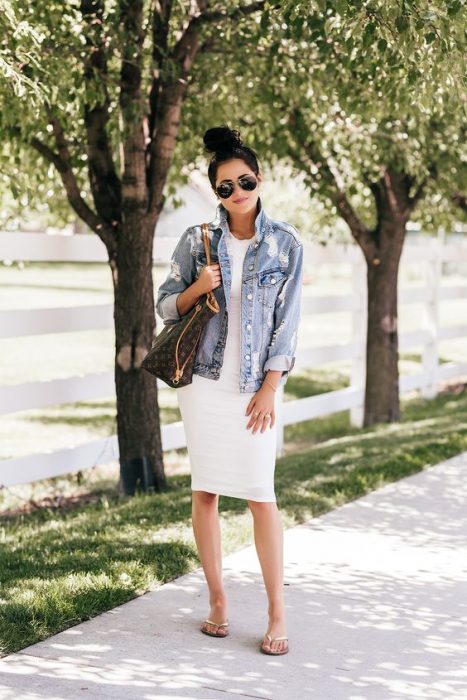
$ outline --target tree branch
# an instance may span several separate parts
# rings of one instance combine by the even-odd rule
[[[455,205],[459,206],[464,213],[467,213],[467,196],[461,193],[455,193],[452,197],[452,201],[453,201]]]
[[[110,118],[109,109],[110,101],[107,88],[107,52],[103,21],[104,11],[104,0],[81,0],[81,13],[86,25],[85,37],[87,50],[84,62],[84,80],[87,90],[94,88],[96,83],[103,93],[102,99],[93,106],[85,103],[84,112],[84,120],[87,136],[88,169],[91,189],[97,211],[101,217],[109,222],[121,220],[121,184],[116,172],[106,126]]]
[[[429,176],[425,176],[419,184],[413,196],[412,197],[408,196],[409,204],[412,211],[419,200],[423,197],[425,190],[427,184],[429,180]]]
[[[64,135],[58,120],[54,117],[52,125],[58,149],[58,154],[37,138],[32,138],[30,143],[35,150],[43,156],[46,160],[54,165],[60,175],[69,203],[78,216],[98,235],[106,246],[110,258],[114,257],[116,250],[116,238],[114,230],[103,221],[88,205],[83,198],[70,163],[70,157]]]
[[[152,46],[153,78],[149,98],[150,114],[148,122],[148,128],[149,134],[152,138],[154,132],[158,102],[159,92],[161,88],[161,74],[164,62],[166,58],[168,47],[169,24],[172,10],[173,0],[161,0],[158,4],[160,11],[153,10],[152,25]]]
[[[162,85],[153,85],[153,91],[158,87],[157,110],[151,112],[151,140],[149,146],[149,161],[147,178],[149,194],[149,212],[155,215],[162,209],[162,192],[176,143],[182,105],[188,86],[189,75],[200,46],[200,29],[205,25],[227,21],[232,23],[252,13],[262,10],[266,0],[258,0],[249,5],[235,8],[231,12],[213,11],[206,10],[190,17],[188,24],[181,36],[167,56],[168,61],[175,63],[176,76]],[[207,8],[207,0],[196,0],[197,9]]]
[[[35,137],[33,137],[30,142],[34,149],[40,153],[43,157],[55,166],[59,172],[64,166],[61,161],[59,156],[48,146]]]
[[[346,222],[354,239],[360,246],[368,262],[372,262],[377,257],[375,241],[370,232],[353,208],[345,191],[342,179],[335,163],[329,162],[322,154],[317,144],[305,135],[309,132],[299,107],[294,107],[289,116],[289,122],[292,133],[300,135],[300,148],[306,153],[308,161],[306,169],[312,164],[319,168],[320,174],[323,180],[329,186],[329,196],[335,205],[340,215]]]
[[[239,7],[235,7],[231,12],[225,12],[216,10],[212,11],[207,10],[190,18],[189,22],[182,35],[170,53],[170,57],[178,63],[183,63],[185,54],[189,51],[190,47],[202,26],[210,24],[217,24],[227,20],[232,23],[248,15],[264,9],[265,0],[257,0],[249,5]],[[280,8],[280,5],[275,6]]]
[[[121,19],[123,26],[122,60],[120,74],[120,105],[123,122],[124,135],[123,140],[123,165],[122,194],[123,206],[125,210],[142,209],[147,207],[148,195],[146,181],[145,132],[144,134],[145,114],[141,91],[144,35],[143,26],[143,14],[144,4],[143,0],[120,0]]]

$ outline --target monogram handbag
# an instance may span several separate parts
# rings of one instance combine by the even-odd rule
[[[156,337],[149,352],[142,361],[141,367],[173,388],[184,386],[192,382],[193,368],[196,353],[202,332],[210,318],[220,311],[219,305],[212,291],[204,294],[189,312],[180,319],[165,325],[163,329]],[[211,265],[210,244],[208,233],[208,225],[204,222],[202,229],[207,265]]]

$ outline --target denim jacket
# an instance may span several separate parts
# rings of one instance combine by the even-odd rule
[[[285,383],[294,365],[298,330],[301,314],[301,295],[303,275],[303,243],[295,227],[288,223],[272,219],[266,213],[258,197],[258,211],[255,221],[255,232],[245,254],[242,276],[241,305],[241,317],[240,392],[255,392],[260,388],[268,370],[282,370],[279,387]],[[211,244],[211,264],[219,262],[222,284],[213,290],[221,310],[211,318],[202,332],[193,367],[193,373],[215,380],[219,378],[226,341],[231,281],[231,267],[226,238],[230,233],[226,208],[219,202],[214,220],[208,224]],[[181,318],[176,305],[177,296],[196,280],[202,268],[207,265],[201,225],[195,225],[187,228],[181,236],[172,254],[170,273],[157,291],[156,311],[166,325]]]

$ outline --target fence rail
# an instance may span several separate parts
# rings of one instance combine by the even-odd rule
[[[362,425],[364,399],[367,291],[366,286],[366,267],[360,251],[354,246],[321,246],[305,242],[305,265],[348,263],[352,265],[353,294],[347,295],[303,296],[302,317],[309,315],[348,312],[351,317],[351,339],[345,342],[308,348],[299,348],[295,365],[297,369],[321,366],[330,362],[347,361],[351,363],[351,387],[314,396],[285,402],[281,387],[277,404],[278,455],[283,452],[283,432],[285,426],[342,411],[349,411],[353,425]],[[442,262],[467,262],[467,247],[428,241],[424,247],[406,244],[400,265],[424,263],[427,269],[426,284],[422,287],[398,290],[399,305],[425,304],[424,325],[419,329],[399,334],[399,348],[404,351],[417,347],[422,349],[422,372],[400,376],[400,394],[418,389],[424,397],[435,397],[441,381],[467,375],[467,362],[439,364],[438,344],[441,340],[467,337],[467,323],[441,326],[439,309],[440,301],[467,299],[467,285],[441,286]],[[71,447],[0,461],[0,484],[10,486],[74,472],[118,459],[118,443],[115,434]],[[0,413],[7,414],[60,404],[115,396],[113,370],[50,380],[0,386]],[[113,307],[109,304],[17,310],[0,310],[0,338],[8,338],[113,328]],[[0,234],[0,259],[18,261],[106,262],[105,249],[95,235],[49,236],[42,234]],[[162,426],[162,446],[164,451],[184,447],[186,443],[182,421]],[[154,262],[167,264],[176,241],[169,238],[157,240]],[[158,381],[158,387],[171,391],[163,382]]]

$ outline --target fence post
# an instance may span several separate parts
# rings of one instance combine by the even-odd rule
[[[358,300],[357,308],[354,309],[351,314],[352,330],[352,342],[356,344],[357,348],[357,353],[352,359],[350,383],[353,388],[361,389],[363,396],[366,382],[366,347],[367,325],[367,269],[366,262],[359,250],[359,257],[352,265],[352,292],[353,298]],[[353,427],[362,427],[364,419],[364,403],[350,409],[350,422]]]
[[[424,374],[426,374],[426,382],[420,391],[422,397],[429,399],[434,398],[438,392],[438,374],[439,352],[438,344],[439,332],[439,294],[442,271],[442,260],[443,244],[439,241],[435,241],[432,247],[434,254],[432,258],[426,261],[426,273],[425,278],[428,297],[425,308],[425,319],[428,336],[427,340],[423,347],[422,354],[422,365]]]

